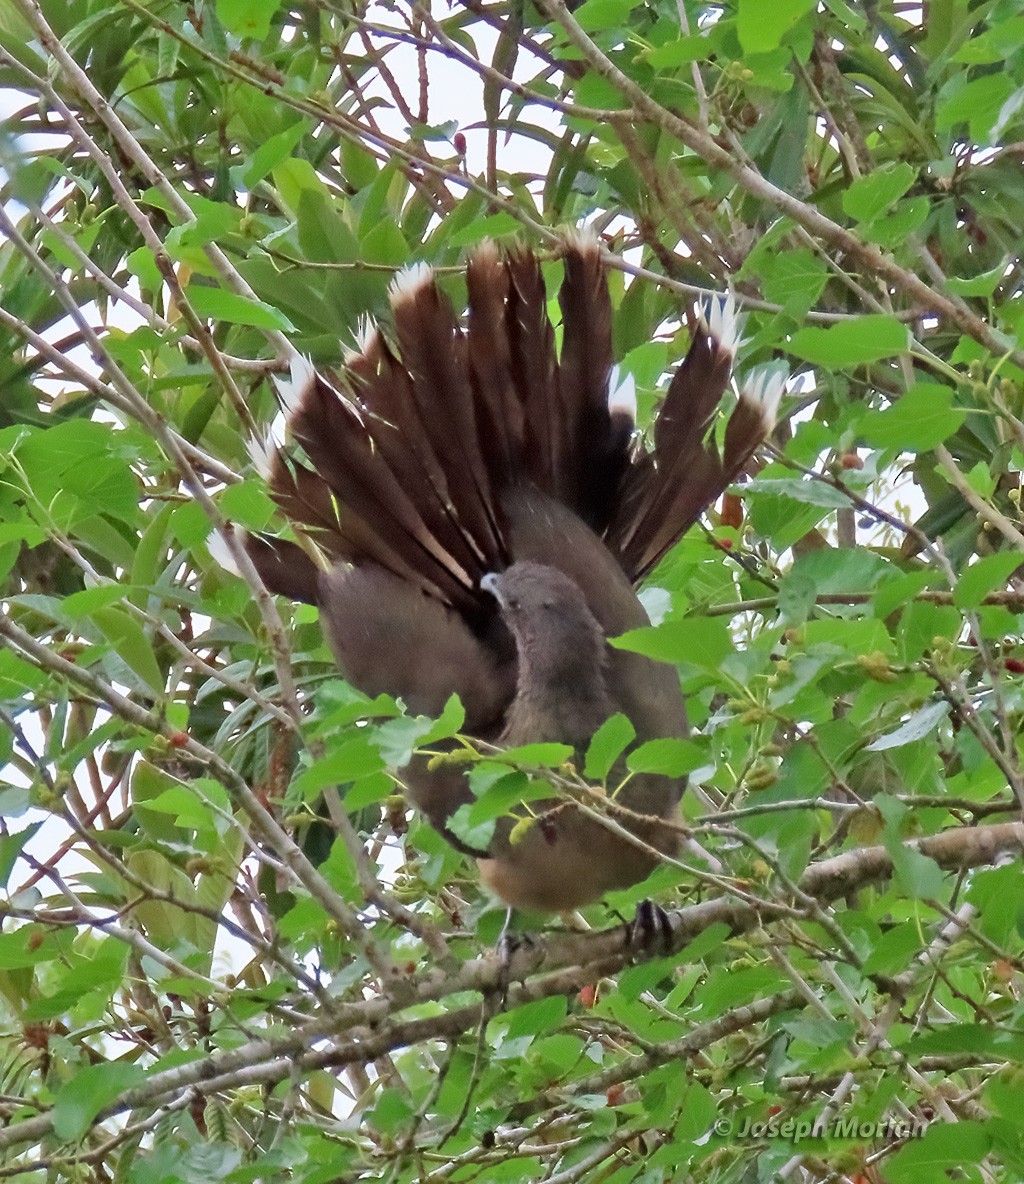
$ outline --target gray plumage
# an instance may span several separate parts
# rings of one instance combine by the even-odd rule
[[[709,427],[729,377],[731,346],[700,327],[665,399],[650,454],[634,442],[623,411],[610,409],[611,308],[597,241],[576,240],[566,247],[561,356],[557,356],[539,262],[529,251],[502,256],[489,244],[479,248],[466,268],[470,307],[465,331],[429,273],[403,278],[392,287],[393,345],[375,331],[335,385],[317,373],[300,374],[288,424],[296,449],[272,455],[269,488],[291,521],[314,537],[330,567],[321,572],[296,544],[250,538],[248,551],[270,590],[318,605],[326,635],[343,675],[370,696],[383,691],[402,698],[412,712],[437,715],[455,691],[465,706],[467,733],[510,745],[549,740],[573,745],[580,760],[595,729],[616,711],[628,715],[640,740],[686,735],[685,709],[676,673],[668,667],[609,646],[606,639],[649,623],[633,586],[738,473],[771,424],[764,407],[739,401],[720,450]],[[480,865],[483,878],[513,905],[555,912],[573,908],[646,876],[657,859],[568,804],[555,801],[530,807],[541,815],[520,839],[515,817],[501,818]],[[683,780],[644,774],[628,779],[620,804],[638,816],[628,827],[655,851],[674,852]],[[459,806],[473,800],[462,770],[417,762],[403,774],[415,804],[458,845],[446,823]]]

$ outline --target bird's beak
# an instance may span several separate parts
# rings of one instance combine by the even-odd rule
[[[506,607],[502,592],[500,575],[495,572],[489,572],[482,577],[480,581],[480,588],[494,597],[502,608]]]

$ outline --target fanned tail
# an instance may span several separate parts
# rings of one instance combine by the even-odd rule
[[[770,428],[781,385],[760,379],[743,391],[718,447],[712,428],[735,353],[736,318],[731,302],[712,310],[711,324],[696,327],[691,348],[670,386],[654,429],[652,453],[632,446],[631,390],[613,381],[610,300],[598,240],[574,235],[564,249],[565,278],[559,296],[563,322],[559,357],[540,264],[528,250],[501,255],[491,243],[479,247],[468,264],[469,316],[465,332],[429,269],[420,264],[399,274],[389,290],[394,333],[365,326],[338,380],[329,380],[301,361],[281,389],[292,445],[283,449],[254,446],[254,457],[266,469],[272,493],[290,519],[309,531],[331,563],[375,564],[471,619],[493,614],[493,601],[479,590],[481,576],[514,560],[504,516],[507,496],[524,487],[563,503],[601,535],[632,580],[638,581],[737,474]],[[254,539],[249,550],[272,590],[309,597],[309,566],[297,580],[287,567],[298,555]]]
[[[730,298],[713,310],[710,326],[702,321],[695,327],[690,349],[673,378],[655,423],[653,452],[637,451],[623,476],[614,515],[605,538],[632,580],[640,581],[703,512],[740,473],[752,454],[772,429],[783,384],[781,376],[757,379],[745,385],[726,427],[721,447],[711,431],[719,403],[728,385],[737,344],[737,318]]]

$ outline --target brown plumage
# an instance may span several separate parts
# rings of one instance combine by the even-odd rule
[[[770,428],[777,389],[765,383],[742,394],[719,447],[711,428],[730,373],[735,325],[731,309],[717,310],[710,328],[701,323],[662,404],[651,454],[632,438],[631,416],[610,401],[611,309],[598,243],[577,237],[565,247],[560,356],[538,259],[525,250],[503,256],[485,243],[468,263],[469,316],[466,330],[427,270],[414,268],[391,286],[393,334],[374,332],[348,360],[338,387],[299,364],[287,399],[292,447],[269,454],[269,488],[287,516],[316,542],[328,562],[321,571],[297,545],[250,538],[249,553],[270,590],[317,605],[341,672],[362,692],[399,695],[413,712],[438,715],[454,691],[466,707],[466,732],[496,743],[559,741],[572,745],[581,758],[594,731],[615,711],[629,716],[640,740],[686,735],[687,723],[677,676],[671,668],[608,646],[605,640],[649,622],[632,587],[735,476]],[[677,842],[674,820],[685,782],[653,774],[629,778],[619,800],[640,843],[631,843],[567,802],[530,803],[536,824],[517,827],[518,811],[498,821],[487,852],[477,852],[483,878],[510,904],[555,912],[569,909],[642,879]],[[461,769],[415,763],[403,774],[415,804],[460,847],[447,824],[458,807],[474,800]]]

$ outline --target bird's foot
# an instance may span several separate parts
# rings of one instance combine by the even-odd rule
[[[635,958],[643,954],[662,956],[672,952],[673,938],[673,929],[670,916],[661,906],[649,900],[643,900],[638,904],[634,918],[625,924],[625,940],[627,948]]]
[[[538,951],[539,947],[530,935],[511,933],[506,927],[499,937],[495,949],[498,956],[498,978],[497,991],[501,1011],[507,1007],[508,992],[513,980],[524,981],[529,973],[533,955]]]

